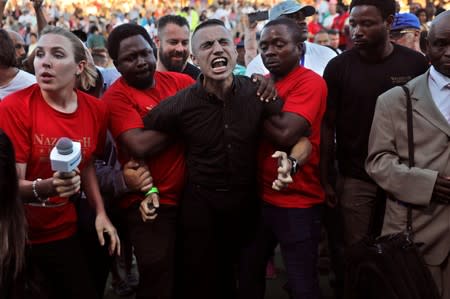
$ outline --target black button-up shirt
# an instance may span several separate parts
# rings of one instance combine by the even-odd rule
[[[230,188],[254,184],[256,177],[257,148],[264,118],[280,112],[283,104],[279,99],[269,103],[263,103],[256,96],[257,86],[248,77],[235,76],[230,97],[223,101],[213,95],[206,92],[202,85],[202,75],[195,84],[179,92],[175,95],[163,101],[144,118],[145,128],[166,132],[182,138],[187,148],[187,169],[189,182],[213,188]]]

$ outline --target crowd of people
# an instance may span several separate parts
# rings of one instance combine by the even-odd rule
[[[348,6],[337,0],[319,0],[310,5],[294,0],[284,0],[270,7],[218,3],[201,12],[191,7],[167,11],[141,11],[137,9],[103,16],[85,15],[79,6],[68,16],[55,5],[35,0],[22,9],[0,0],[0,20],[4,20],[0,35],[0,273],[0,298],[103,298],[109,272],[115,292],[122,297],[135,293],[135,298],[264,299],[266,276],[274,276],[273,253],[279,245],[288,277],[285,289],[293,299],[321,298],[318,269],[319,247],[326,230],[336,298],[345,298],[345,289],[353,287],[345,279],[345,250],[367,237],[404,231],[408,207],[413,209],[413,232],[442,299],[450,299],[449,253],[450,173],[449,161],[450,105],[450,13],[441,7],[411,5],[411,12],[402,14],[395,0],[353,0]],[[82,161],[72,172],[55,171],[49,155],[63,136],[81,144]],[[409,169],[404,96],[402,84],[409,88],[413,102],[415,167]],[[259,9],[268,10],[267,20],[253,21],[249,15]],[[135,256],[138,274],[132,269]]]

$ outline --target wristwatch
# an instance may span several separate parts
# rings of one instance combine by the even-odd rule
[[[299,167],[298,162],[296,159],[290,156],[288,156],[287,159],[291,161],[291,169],[290,174],[293,175],[297,173]]]

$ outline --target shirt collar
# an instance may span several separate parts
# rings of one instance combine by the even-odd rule
[[[431,80],[433,80],[436,85],[439,89],[440,90],[442,90],[447,87],[450,88],[450,77],[448,77],[442,74],[435,69],[434,66],[431,66],[430,68],[430,72],[429,72]]]
[[[214,94],[207,92],[203,86],[203,82],[204,76],[203,74],[200,74],[197,79],[196,83],[195,84],[195,89],[198,95],[202,98],[215,101],[221,101]],[[232,95],[234,96],[238,87],[237,85],[238,81],[236,77],[233,74],[232,91]]]

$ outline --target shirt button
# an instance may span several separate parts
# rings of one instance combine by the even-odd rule
[[[227,145],[228,149],[231,149],[232,146],[233,145],[229,144]]]
[[[230,127],[228,126],[230,125],[226,124],[224,125],[225,129],[228,129]]]

